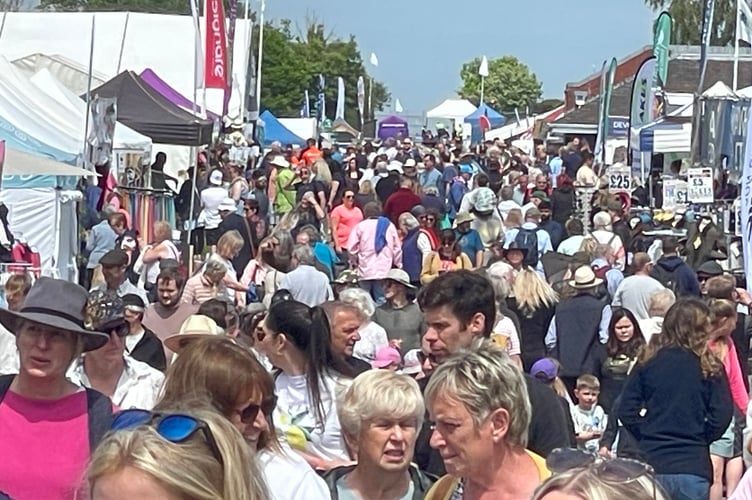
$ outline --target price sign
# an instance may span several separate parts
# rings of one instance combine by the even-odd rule
[[[678,206],[688,205],[688,183],[682,180],[670,179],[664,179],[663,184],[663,208],[671,210]]]
[[[628,166],[613,166],[608,169],[609,185],[609,191],[613,193],[624,192],[631,192],[631,168]]]
[[[708,168],[690,168],[688,171],[688,202],[701,204],[714,202],[713,189],[713,176],[712,169]]]

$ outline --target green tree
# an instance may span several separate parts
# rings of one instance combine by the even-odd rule
[[[145,12],[171,14],[190,14],[190,3],[186,0],[42,0],[38,8],[43,9],[52,8],[63,11],[122,11]]]
[[[327,32],[322,24],[309,22],[301,34],[292,34],[292,21],[284,20],[277,25],[267,24],[265,31],[262,71],[261,109],[268,109],[278,116],[297,116],[303,103],[305,90],[309,92],[311,112],[313,113],[319,91],[318,74],[324,75],[327,117],[333,120],[337,96],[337,78],[341,76],[345,81],[345,118],[351,125],[359,127],[359,120],[357,102],[357,79],[362,75],[366,80],[366,93],[370,84],[356,40],[352,35],[345,41]],[[375,110],[382,110],[391,96],[384,84],[373,81],[373,102]],[[253,44],[258,47],[256,33]]]
[[[645,4],[655,10],[657,14],[666,9],[672,16],[673,20],[672,35],[672,43],[684,45],[700,45],[701,39],[704,0],[644,0]],[[734,43],[736,16],[736,0],[716,0],[711,33],[711,45],[720,46],[726,46]]]
[[[542,85],[534,73],[514,56],[505,56],[500,58],[488,60],[488,75],[485,79],[484,98],[485,102],[503,113],[513,112],[516,107],[522,111],[527,106],[535,104],[540,98],[542,94]],[[476,58],[462,65],[460,75],[463,83],[462,88],[458,91],[459,95],[478,105],[480,101],[481,78],[478,72],[481,62],[481,58]]]

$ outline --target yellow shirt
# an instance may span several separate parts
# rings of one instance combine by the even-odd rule
[[[425,496],[424,500],[451,500],[452,495],[456,489],[461,479],[450,475],[443,475],[432,487]],[[524,450],[533,461],[538,471],[541,483],[552,475],[546,466],[545,459],[529,450]]]

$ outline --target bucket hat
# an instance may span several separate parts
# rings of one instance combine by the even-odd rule
[[[109,339],[109,335],[85,327],[85,313],[87,309],[88,294],[84,288],[79,285],[63,280],[46,277],[40,277],[31,288],[20,311],[16,312],[5,309],[0,309],[0,323],[10,332],[16,335],[22,322],[27,321],[58,330],[67,331],[84,338],[84,351],[91,351],[103,346]]]
[[[179,333],[170,336],[164,339],[164,345],[173,352],[178,353],[193,341],[204,338],[223,334],[214,320],[204,315],[195,314],[188,317],[181,326]]]

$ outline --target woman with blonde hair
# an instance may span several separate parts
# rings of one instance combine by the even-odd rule
[[[510,210],[504,222],[504,230],[507,231],[511,229],[518,228],[521,226],[523,221],[521,209],[514,208]]]
[[[243,300],[238,297],[247,292],[247,288],[238,281],[237,272],[234,267],[232,261],[243,248],[244,242],[243,238],[237,230],[231,230],[221,235],[217,243],[214,252],[210,258],[214,258],[222,262],[226,265],[227,269],[223,282],[228,300],[234,303],[238,300]]]
[[[509,297],[507,301],[510,310],[515,313],[520,322],[521,342],[521,353],[524,370],[529,371],[534,362],[546,356],[545,337],[550,323],[555,313],[555,307],[558,301],[558,296],[551,286],[533,268],[526,268],[521,270],[515,279],[512,287],[513,297]]]
[[[696,299],[680,299],[667,312],[661,333],[652,337],[626,382],[615,415],[635,438],[648,463],[654,467],[659,481],[671,498],[708,499],[713,473],[709,450],[710,443],[720,438],[727,429],[733,415],[733,404],[721,362],[707,347],[711,326],[711,311],[707,305]]]
[[[208,337],[189,344],[170,367],[165,381],[162,400],[159,406],[169,407],[195,395],[206,397],[216,409],[238,429],[252,452],[257,453],[258,464],[269,490],[271,499],[282,500],[328,499],[326,486],[309,465],[286,445],[280,444],[272,420],[272,413],[276,405],[273,379],[251,351],[242,347],[228,337]]]
[[[741,436],[734,432],[737,422],[746,411],[749,404],[749,397],[744,383],[744,379],[734,342],[731,337],[737,325],[737,312],[735,303],[724,299],[710,299],[709,304],[713,319],[708,347],[718,358],[722,362],[733,401],[736,408],[735,415],[722,437],[710,444],[710,454],[713,467],[713,480],[710,490],[710,500],[719,500],[723,497],[724,483],[726,495],[730,495],[736,488],[743,474],[742,449]]]
[[[422,499],[435,481],[434,477],[424,473],[412,464],[416,440],[422,426],[425,410],[422,394],[417,383],[409,377],[389,370],[371,370],[360,374],[340,397],[338,412],[344,438],[352,455],[357,458],[357,464],[337,467],[328,471],[325,476],[333,500],[359,498],[366,500],[379,498],[412,499]]]
[[[156,299],[155,286],[157,277],[161,269],[161,263],[162,259],[173,259],[178,265],[181,259],[181,255],[176,245],[171,241],[172,235],[172,229],[169,223],[165,221],[158,221],[153,224],[154,241],[151,245],[147,245],[140,254],[140,258],[144,268],[141,274],[144,282],[144,288],[149,291],[154,300]]]
[[[259,479],[256,463],[237,429],[215,411],[201,408],[192,408],[185,411],[176,408],[154,413],[143,410],[126,410],[118,414],[113,421],[111,433],[101,442],[92,457],[87,473],[91,500],[109,500],[123,498],[159,498],[167,500],[189,499],[198,500],[265,500],[269,497],[264,484]]]
[[[554,474],[535,491],[532,500],[604,500],[619,499],[642,500],[669,500],[673,498],[666,495],[655,479],[652,469],[649,465],[633,460],[626,459],[602,460],[575,450],[555,450],[546,462]],[[580,455],[577,460],[584,463],[560,472],[556,471],[554,466],[559,452],[564,452],[568,455]]]
[[[358,191],[355,195],[354,201],[356,206],[362,210],[366,204],[370,202],[377,201],[376,194],[374,190],[373,184],[371,180],[365,180],[361,179]]]

